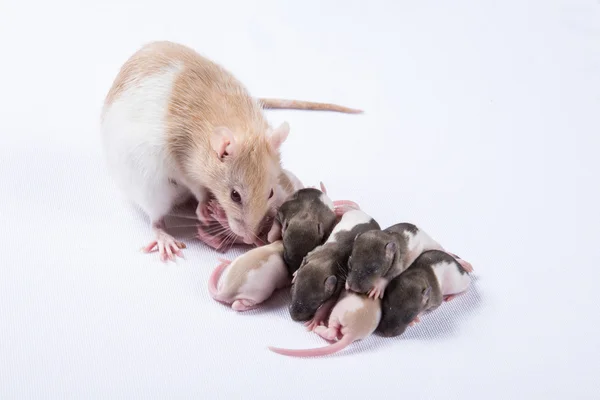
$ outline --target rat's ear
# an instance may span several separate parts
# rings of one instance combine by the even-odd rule
[[[429,298],[431,291],[431,286],[429,286],[423,290],[422,295],[422,303],[425,304],[429,299]]]
[[[337,278],[335,275],[331,275],[326,279],[324,284],[326,293],[333,293],[335,289],[337,282]]]
[[[385,247],[385,256],[387,260],[393,261],[396,251],[396,243],[392,242],[388,242]]]
[[[274,150],[278,150],[284,141],[286,140],[290,130],[290,126],[287,122],[283,122],[280,126],[273,130],[270,130],[268,137],[270,143]]]
[[[327,191],[325,186],[323,182],[320,182],[320,188],[323,193],[327,194]]]
[[[213,130],[210,139],[210,143],[212,148],[217,154],[218,158],[222,160],[228,156],[235,155],[236,146],[236,142],[232,132],[228,128],[224,127],[218,127]]]

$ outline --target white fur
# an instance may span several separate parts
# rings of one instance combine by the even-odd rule
[[[345,231],[349,231],[356,226],[362,224],[370,222],[372,218],[367,214],[360,210],[353,210],[345,213],[340,221],[333,230],[326,243],[335,243],[336,239],[337,233]]]
[[[427,233],[420,229],[416,232],[418,233],[414,234],[409,231],[404,231],[404,234],[407,240],[407,257],[405,261],[407,266],[413,263],[424,251],[433,250],[437,250],[444,251],[441,245],[427,234]]]
[[[238,291],[240,298],[249,299],[259,303],[267,299],[272,294],[275,289],[285,286],[288,280],[288,272],[280,254],[271,254],[265,262],[264,260],[258,268],[252,269],[246,274],[246,282],[242,285]]]
[[[431,266],[435,274],[441,289],[443,296],[461,293],[469,287],[471,279],[467,273],[461,274],[456,264],[451,262],[441,261]]]
[[[320,197],[320,201],[327,206],[333,211],[335,211],[334,203],[333,202],[329,197],[327,194],[323,193]]]
[[[166,152],[166,113],[175,80],[181,70],[181,65],[173,65],[156,74],[145,78],[119,95],[105,110],[101,126],[104,143],[105,155],[107,159],[109,170],[124,193],[148,215],[152,221],[156,221],[168,213],[175,203],[185,199],[190,193],[181,185],[175,186],[168,180],[176,175],[173,164]]]

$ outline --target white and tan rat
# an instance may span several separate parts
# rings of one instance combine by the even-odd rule
[[[349,112],[353,110],[299,102],[267,99],[262,102],[252,97],[241,83],[226,70],[186,46],[170,42],[154,42],[144,46],[130,57],[122,67],[106,97],[102,113],[101,127],[108,166],[117,183],[127,196],[149,216],[156,237],[144,250],[150,251],[157,246],[162,259],[172,259],[184,246],[165,231],[164,218],[174,206],[193,196],[199,201],[197,215],[203,221],[210,219],[208,203],[212,195],[225,211],[230,229],[247,243],[254,243],[262,221],[280,199],[275,198],[275,190],[281,170],[280,148],[290,132],[287,122],[276,128],[271,128],[264,115],[263,108],[293,108],[326,109]]]

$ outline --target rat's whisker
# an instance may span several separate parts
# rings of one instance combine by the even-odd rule
[[[199,219],[194,215],[175,214],[168,214],[165,216],[170,217],[186,219],[190,219],[199,221]]]

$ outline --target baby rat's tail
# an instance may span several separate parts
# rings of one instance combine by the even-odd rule
[[[210,276],[208,284],[208,288],[209,292],[214,299],[218,301],[218,290],[217,286],[220,278],[222,274],[225,269],[230,263],[226,260],[221,260],[221,262],[215,269]]]
[[[312,357],[328,355],[333,354],[342,350],[353,342],[353,339],[349,335],[345,335],[338,341],[328,346],[318,348],[308,349],[286,349],[271,347],[268,348],[274,352],[282,355],[300,357]]]
[[[334,104],[313,102],[295,100],[264,98],[260,98],[259,101],[264,109],[289,109],[304,110],[327,111],[331,111],[344,113],[357,114],[363,113],[363,110],[354,109]]]

